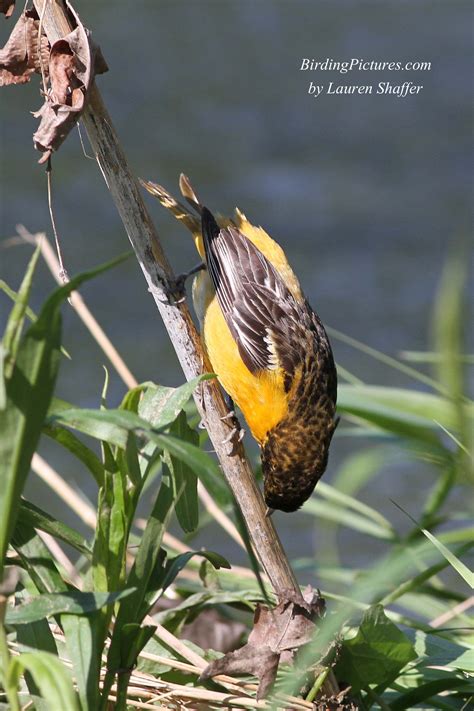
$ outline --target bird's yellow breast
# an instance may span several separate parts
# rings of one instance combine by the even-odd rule
[[[201,335],[214,372],[216,373],[221,384],[242,412],[254,438],[261,444],[266,438],[267,432],[279,423],[286,414],[288,407],[287,396],[284,389],[282,374],[277,370],[271,371],[265,370],[258,374],[251,373],[243,362],[234,339],[225,320],[207,274],[203,273],[197,277],[193,292],[196,308],[201,321]]]

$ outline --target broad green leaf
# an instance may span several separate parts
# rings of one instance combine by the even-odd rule
[[[36,322],[29,327],[19,344],[11,377],[7,383],[7,405],[0,413],[0,478],[2,482],[0,489],[0,578],[3,571],[4,558],[9,539],[14,528],[20,498],[29,470],[32,457],[37,445],[52,396],[59,365],[61,325],[60,306],[67,297],[84,282],[123,260],[120,259],[79,275],[52,293],[43,306]]]
[[[193,469],[180,459],[170,455],[165,450],[164,459],[170,471],[174,490],[175,509],[178,520],[184,532],[188,534],[197,528],[199,521],[199,510],[197,488],[197,477]],[[170,433],[182,441],[189,442],[197,447],[199,443],[199,435],[189,427],[185,413],[182,410],[170,427]]]
[[[5,619],[7,624],[26,624],[62,613],[78,615],[83,615],[100,610],[102,607],[116,603],[136,591],[132,588],[118,592],[108,593],[97,593],[76,591],[67,593],[42,594],[13,608],[8,608]]]
[[[48,414],[48,424],[63,424],[112,445],[125,449],[130,432],[141,432],[152,431],[148,423],[133,412],[120,410],[103,410],[71,408],[72,409],[58,411],[50,410]]]
[[[18,349],[32,285],[33,276],[36,267],[40,252],[40,245],[38,244],[31,258],[27,268],[14,305],[8,319],[2,341],[4,359],[4,375],[7,380],[11,377]]]
[[[371,685],[377,685],[385,688],[395,679],[406,664],[417,657],[413,646],[409,639],[387,618],[381,605],[376,605],[365,611],[357,636],[343,643],[336,667],[336,676],[348,683],[356,692]]]
[[[58,656],[58,651],[55,639],[47,620],[42,618],[41,620],[30,623],[26,625],[19,625],[16,629],[16,634],[18,643],[31,648],[49,652]],[[27,601],[30,596],[30,593],[37,594],[37,590],[28,578],[24,578],[25,588],[20,592],[16,592],[16,598],[22,601]]]
[[[57,657],[47,652],[41,651],[37,651],[29,653],[24,653],[11,660],[8,671],[8,676],[12,684],[18,684],[23,672],[28,671],[32,676],[43,697],[48,703],[50,708],[65,711],[80,711],[78,700],[73,688],[71,676],[67,669]]]
[[[188,401],[198,384],[201,382],[216,377],[212,374],[204,374],[193,379],[177,388],[172,388],[158,385],[149,387],[141,401],[138,410],[139,414],[155,428],[162,428],[172,423],[177,417]]]
[[[30,502],[22,498],[18,515],[18,521],[32,526],[49,534],[73,547],[87,557],[91,556],[91,550],[90,546],[86,540],[72,528],[58,520]]]

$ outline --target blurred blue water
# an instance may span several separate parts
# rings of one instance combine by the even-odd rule
[[[471,149],[470,67],[472,58],[470,2],[346,2],[166,0],[109,5],[77,0],[77,10],[102,48],[111,72],[97,79],[134,172],[176,190],[177,174],[186,171],[211,209],[226,212],[238,204],[254,222],[261,224],[284,246],[306,292],[325,322],[385,352],[429,349],[429,323],[436,286],[450,240],[468,228]],[[122,227],[96,165],[84,157],[75,131],[54,158],[54,207],[70,274],[105,260],[129,247]],[[83,288],[86,299],[138,379],[177,385],[183,379],[137,265],[132,260]],[[1,90],[1,237],[12,236],[19,221],[33,231],[50,230],[44,173],[32,148],[31,135],[37,122],[28,113],[40,106],[37,81],[27,86]],[[59,395],[85,407],[97,405],[103,377],[103,358],[73,314],[66,310],[64,341],[74,360],[62,364]],[[388,497],[407,503],[415,516],[433,475],[420,464],[392,468],[365,493],[366,500],[406,527]],[[421,60],[432,62],[431,72],[340,74],[298,71],[302,57],[391,61]],[[308,96],[308,81],[366,83],[414,81],[424,86],[422,93],[402,99],[390,96]],[[149,206],[177,272],[195,264],[193,247],[184,231],[155,203]],[[334,341],[335,358],[360,377],[374,383],[408,384],[407,378]],[[277,518],[291,555],[306,555],[319,546],[307,516],[299,514]],[[28,249],[23,247],[0,252],[0,276],[16,287],[25,266]],[[381,547],[353,533],[341,539],[352,562],[362,562]],[[82,484],[86,475],[47,442],[43,450],[66,475]],[[39,269],[31,305],[37,308],[53,284],[44,267]],[[327,480],[355,444],[339,439],[334,443]],[[29,493],[58,514],[62,506],[32,482]],[[109,400],[116,405],[124,391],[121,382],[112,374]],[[12,23],[0,22],[2,44]],[[2,320],[9,309],[5,298],[0,298]]]

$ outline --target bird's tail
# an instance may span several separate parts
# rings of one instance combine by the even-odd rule
[[[177,200],[162,186],[153,182],[140,179],[141,183],[146,190],[160,201],[161,204],[167,209],[196,236],[196,233],[200,233],[201,223],[200,217],[195,214],[186,206]],[[190,202],[191,195],[195,198],[195,194],[191,187],[187,178],[183,174],[180,178],[180,185],[189,186],[189,192],[187,189],[186,193],[182,190],[184,197]],[[200,205],[197,200],[193,200],[196,209],[200,214]]]

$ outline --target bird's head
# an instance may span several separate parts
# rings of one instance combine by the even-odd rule
[[[270,431],[262,447],[262,470],[264,477],[264,499],[269,508],[290,512],[297,511],[311,495],[317,483],[327,468],[330,442],[338,421],[331,419],[326,426],[316,430],[312,429],[308,431],[303,425],[297,428],[293,425],[290,431],[285,432],[281,425]]]

